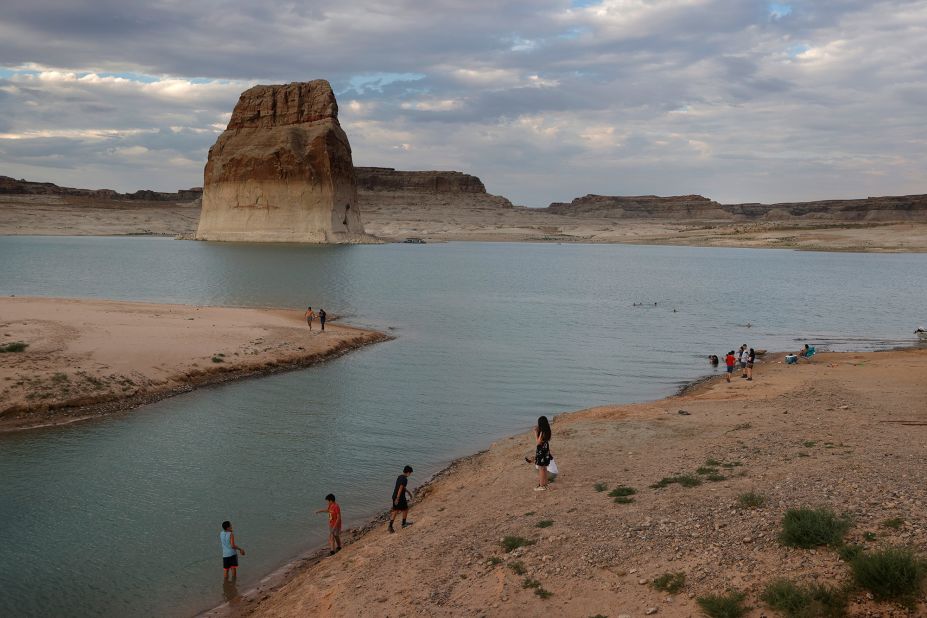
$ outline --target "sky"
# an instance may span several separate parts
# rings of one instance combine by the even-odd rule
[[[490,191],[527,206],[542,206],[584,195],[699,194],[724,202],[771,202],[927,193],[927,0],[430,0],[351,0],[298,2],[275,0],[32,0],[5,3],[0,14],[0,174],[85,188],[173,190],[201,185],[207,152],[226,125],[240,93],[251,85],[329,79],[339,100],[340,121],[351,141],[355,165],[456,170],[479,175]]]

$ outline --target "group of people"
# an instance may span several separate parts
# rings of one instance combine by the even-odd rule
[[[746,344],[743,344],[736,353],[733,349],[725,356],[726,374],[727,383],[730,381],[736,367],[739,363],[742,373],[741,377],[752,382],[754,365],[756,358],[756,351],[752,348],[748,348]],[[719,357],[716,355],[709,355],[709,362],[714,366],[719,365]]]
[[[320,308],[318,313],[314,312],[311,306],[308,306],[305,315],[310,332],[313,326],[313,320],[318,317],[321,329],[324,333],[327,315],[324,309]]]
[[[409,503],[408,499],[413,496],[408,488],[408,480],[413,472],[413,468],[406,464],[402,473],[396,479],[391,497],[388,529],[389,533],[395,533],[394,524],[396,517],[401,515],[401,528],[408,528],[413,522],[408,520]],[[229,580],[230,572],[232,580],[237,579],[238,555],[245,556],[245,550],[236,543],[231,521],[224,521],[219,536],[223,565],[224,579]],[[329,555],[333,556],[342,549],[341,537],[342,525],[342,516],[340,506],[337,502],[335,495],[331,493],[325,496],[327,506],[315,511],[316,514],[328,514],[329,544]]]

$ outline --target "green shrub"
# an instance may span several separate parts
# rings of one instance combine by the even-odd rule
[[[536,541],[517,536],[505,536],[500,544],[506,552],[511,552],[520,547],[529,546],[535,544]]]
[[[22,352],[29,346],[26,343],[19,341],[15,342],[11,342],[4,345],[0,345],[0,353],[15,353]]]
[[[808,549],[823,545],[840,546],[846,533],[851,525],[848,519],[839,517],[831,510],[827,508],[810,509],[806,508],[788,510],[783,517],[780,541],[784,545]]]
[[[497,565],[503,562],[502,558],[495,556],[493,556],[488,559],[488,563],[493,566]]]
[[[211,358],[211,359],[213,363],[220,363],[225,362],[223,358],[217,355],[216,355]]]
[[[547,528],[553,525],[554,524],[553,520],[540,520],[536,525],[537,528]]]
[[[620,485],[608,493],[609,497],[617,497],[628,496],[636,494],[638,492],[634,488],[622,485]]]
[[[521,561],[513,561],[507,566],[517,575],[523,575],[526,573],[526,569],[524,565]]]
[[[762,494],[752,491],[738,495],[738,504],[743,508],[760,508],[765,505],[766,499]]]
[[[536,587],[535,590],[535,595],[545,600],[553,596],[553,593],[547,590],[542,587]]]
[[[716,595],[712,594],[703,596],[697,598],[697,603],[705,614],[711,618],[739,618],[745,615],[750,608],[743,606],[746,595],[741,592],[731,590],[723,595]]]
[[[722,463],[716,459],[712,458],[708,458],[705,462],[704,466],[713,467],[717,467],[722,465]]]
[[[530,578],[525,578],[521,586],[526,589],[530,588],[534,588],[536,589],[541,587],[541,583],[537,580]]]
[[[690,474],[685,474],[669,477],[665,477],[649,487],[655,489],[664,488],[672,484],[678,484],[688,488],[694,487],[702,484],[702,480],[698,476]]]
[[[882,526],[887,528],[896,529],[900,529],[904,523],[904,519],[897,517],[895,518],[887,519],[882,522]]]
[[[865,550],[863,546],[856,544],[851,544],[849,545],[844,545],[838,548],[838,553],[842,560],[846,562],[850,562],[860,555]]]
[[[769,584],[761,596],[762,600],[775,610],[790,618],[837,618],[845,615],[848,596],[845,589],[818,584],[813,584],[807,587],[801,587],[785,579],[778,579]]]
[[[870,553],[864,552],[858,555],[851,563],[854,579],[859,586],[870,591],[876,599],[898,601],[911,605],[921,589],[924,577],[927,573],[924,562],[908,549],[890,547],[882,550]]]
[[[678,592],[684,587],[685,581],[685,574],[681,572],[677,573],[666,573],[654,579],[651,584],[654,589],[667,592],[674,594]]]
[[[719,473],[715,472],[709,474],[705,477],[707,481],[714,482],[725,481],[727,477],[724,476]]]
[[[602,492],[606,490],[607,490],[608,486],[607,484],[602,482],[599,482],[594,484],[594,490],[598,492]]]
[[[613,499],[614,503],[623,504],[629,504],[634,502],[634,498],[627,496],[618,496]]]

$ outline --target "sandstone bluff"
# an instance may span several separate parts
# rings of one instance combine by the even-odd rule
[[[368,242],[373,239],[365,234],[357,202],[356,181],[349,142],[337,119],[338,107],[330,85],[325,79],[281,85],[256,86],[242,93],[227,127],[210,150],[205,170],[201,217],[195,238],[203,240],[273,242],[334,243]]]

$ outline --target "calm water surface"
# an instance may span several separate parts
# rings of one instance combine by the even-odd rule
[[[746,343],[759,348],[796,349],[804,339],[835,349],[868,349],[912,342],[911,330],[923,321],[927,255],[867,255],[707,248],[468,243],[335,247],[225,245],[146,238],[0,237],[0,294],[85,297],[242,306],[321,307],[354,323],[389,330],[398,338],[310,369],[197,390],[118,417],[63,428],[0,436],[0,616],[189,614],[223,601],[217,536],[222,519],[231,519],[246,554],[238,587],[245,590],[274,568],[325,539],[325,518],[312,514],[329,491],[337,494],[349,526],[385,509],[394,478],[407,462],[417,469],[412,482],[420,482],[456,457],[486,447],[495,438],[529,428],[536,417],[602,404],[643,400],[670,394],[682,383],[710,371],[703,358]]]

